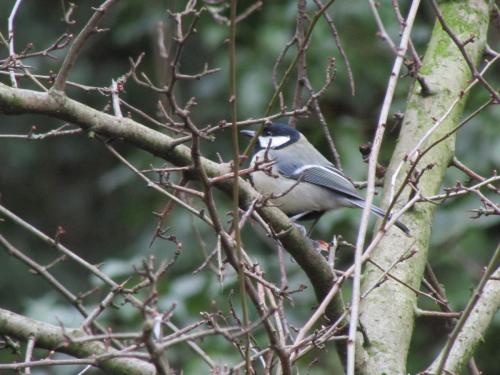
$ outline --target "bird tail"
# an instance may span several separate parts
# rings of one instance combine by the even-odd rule
[[[378,207],[374,205],[373,204],[370,208],[370,209],[373,213],[382,218],[386,216],[386,212]],[[410,231],[408,227],[401,222],[402,221],[397,220],[394,224],[402,231],[408,236],[410,236]],[[365,201],[359,200],[350,199],[349,202],[353,204],[353,206],[360,208],[364,208],[365,206]],[[390,220],[390,215],[389,218]]]

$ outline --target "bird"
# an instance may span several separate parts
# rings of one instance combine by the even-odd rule
[[[312,145],[303,134],[286,124],[278,123],[272,123],[265,126],[257,139],[254,149],[254,153],[249,166],[254,167],[259,163],[271,162],[271,167],[267,170],[257,170],[251,173],[251,181],[257,191],[264,195],[270,196],[271,203],[277,206],[294,221],[318,218],[328,211],[343,207],[356,208],[364,208],[366,203],[350,180]],[[372,213],[380,217],[385,217],[387,212],[372,204],[370,208]],[[398,220],[394,224],[409,237],[410,234],[408,227]],[[245,136],[254,137],[257,131],[245,129],[239,132]]]

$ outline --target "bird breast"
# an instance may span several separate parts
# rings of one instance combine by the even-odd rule
[[[307,182],[302,182],[279,175],[277,168],[274,164],[270,172],[264,171],[257,171],[252,174],[252,181],[254,186],[259,192],[265,196],[273,196],[270,202],[278,207],[284,212],[289,215],[293,215],[309,211],[316,211],[320,212],[335,209],[345,205],[341,198],[330,190]],[[252,160],[251,165],[254,165],[256,160],[262,160],[257,153]]]

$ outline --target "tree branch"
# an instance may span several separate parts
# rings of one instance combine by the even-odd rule
[[[112,358],[113,355],[120,352],[107,346],[102,343],[97,341],[89,342],[75,343],[70,340],[87,335],[84,332],[76,329],[65,329],[46,323],[25,317],[0,308],[0,331],[4,334],[26,342],[33,337],[36,347],[68,354],[77,358],[86,358],[93,364],[110,374],[123,375],[151,375],[155,374],[154,366],[144,361],[134,358]],[[109,354],[109,358],[105,357]]]
[[[44,115],[72,123],[79,126],[92,137],[96,134],[113,139],[121,139],[133,145],[165,160],[177,166],[192,166],[191,148],[181,144],[177,144],[176,140],[162,133],[149,128],[129,118],[119,118],[99,111],[79,102],[69,98],[61,92],[53,91],[46,93],[29,90],[10,88],[0,82],[0,113],[11,115],[31,113]],[[257,208],[258,212],[271,226],[275,233],[281,233],[279,238],[284,246],[305,272],[309,278],[319,301],[329,292],[333,282],[334,276],[325,258],[315,250],[312,242],[307,238],[295,227],[284,213],[276,207],[265,206]],[[261,197],[246,180],[239,178],[239,194],[240,206],[244,209],[248,208],[252,202]],[[208,177],[212,178],[228,174],[231,170],[229,164],[220,164],[201,157],[201,163]],[[335,321],[344,309],[337,298],[326,310],[326,316]],[[221,179],[214,185],[230,196],[233,188],[233,181],[228,179]],[[188,178],[195,179],[197,175],[186,171]]]
[[[453,107],[448,117],[427,139],[424,146],[430,144],[454,127],[458,123],[464,107],[466,95],[462,92],[471,80],[471,72],[457,47],[440,25],[436,23],[420,72],[436,93],[431,97],[422,96],[418,87],[414,87],[409,100],[398,143],[387,172],[383,200],[386,206],[390,203],[391,180],[401,160],[407,160],[406,156],[433,125],[434,119],[438,118],[460,97],[459,103]],[[357,349],[365,355],[356,358],[357,374],[386,373],[406,373],[406,361],[414,323],[414,308],[417,296],[411,290],[392,280],[388,280],[369,294],[360,304],[360,320],[365,328],[369,343],[357,336]],[[426,262],[433,215],[435,205],[428,203],[420,203],[407,216],[413,239],[407,238],[397,231],[389,232],[381,242],[372,259],[385,269],[414,241],[417,252],[413,257],[395,267],[391,273],[415,289],[419,288]],[[476,35],[475,41],[467,45],[468,53],[474,63],[478,62],[485,45],[489,13],[488,2],[483,0],[468,0],[443,4],[443,14],[446,19],[461,20],[461,35]],[[416,186],[423,196],[434,195],[440,188],[444,174],[454,153],[454,134],[432,148],[419,162],[417,169],[424,171]],[[369,288],[381,276],[381,271],[369,264],[364,271],[362,290]],[[398,196],[397,207],[404,205],[413,193],[408,185]],[[401,186],[406,179],[399,175],[396,186]],[[405,164],[406,171],[410,170],[410,166]],[[384,319],[379,315],[384,311]]]
[[[94,33],[96,27],[106,12],[117,0],[106,0],[100,7],[96,9],[94,13],[78,35],[70,47],[56,78],[53,87],[54,90],[64,91],[69,73],[76,61],[80,51],[92,33]]]
[[[430,374],[453,373],[460,373],[469,360],[472,356],[476,347],[482,339],[482,335],[485,331],[491,322],[500,305],[500,268],[497,268],[500,258],[500,244],[496,250],[492,258],[470,300],[466,308],[463,312],[448,340],[441,352],[434,362],[427,371]]]

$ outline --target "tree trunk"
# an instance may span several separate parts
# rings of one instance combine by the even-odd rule
[[[410,95],[399,139],[386,176],[383,199],[385,206],[389,203],[392,177],[403,159],[417,146],[417,142],[453,107],[446,118],[418,148],[420,152],[453,129],[459,122],[466,100],[466,95],[461,96],[464,89],[469,85],[472,74],[460,50],[438,22],[436,22],[420,72],[433,94],[423,97],[419,83],[415,85]],[[360,324],[365,333],[364,339],[358,333],[356,353],[356,364],[359,374],[406,374],[407,355],[414,327],[414,311],[418,296],[409,288],[390,278],[362,299],[360,310]],[[393,230],[381,241],[372,258],[375,263],[386,270],[410,249],[417,250],[413,256],[395,265],[390,273],[414,288],[419,289],[426,262],[435,204],[419,203],[402,219],[410,228],[413,237],[407,238],[399,231]],[[450,1],[440,5],[445,21],[462,42],[474,35],[474,39],[464,47],[473,63],[477,64],[485,46],[489,17],[489,3],[484,0]],[[424,155],[417,166],[416,171],[421,172],[424,168],[429,167],[418,182],[418,188],[425,197],[438,192],[450,161],[454,154],[455,136],[451,135]],[[366,291],[378,282],[382,273],[376,266],[369,264],[363,273],[362,290]],[[401,185],[410,166],[407,161],[396,178],[395,193]],[[412,193],[407,186],[399,197],[395,207],[402,207]]]

